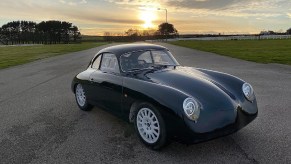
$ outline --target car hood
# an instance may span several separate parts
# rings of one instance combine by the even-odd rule
[[[196,98],[202,105],[208,109],[219,110],[232,110],[237,107],[238,102],[236,102],[236,97],[234,93],[230,90],[222,83],[216,80],[206,73],[194,68],[190,67],[178,67],[175,69],[169,69],[157,71],[145,74],[145,76],[148,80],[158,84],[165,85],[174,88],[183,92],[190,96]],[[170,95],[164,95],[167,96],[172,96]]]

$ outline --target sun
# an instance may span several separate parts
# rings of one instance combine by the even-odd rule
[[[157,15],[156,15],[155,11],[151,10],[143,10],[141,11],[140,12],[140,19],[144,21],[144,24],[142,26],[145,28],[153,28],[154,26],[153,21],[157,19]]]

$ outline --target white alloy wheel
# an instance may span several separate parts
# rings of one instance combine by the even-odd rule
[[[141,108],[137,114],[136,121],[137,128],[140,135],[144,141],[150,144],[152,144],[158,141],[160,134],[160,125],[156,115],[155,114],[151,109],[147,108]]]
[[[81,84],[78,84],[76,87],[76,91],[75,95],[76,93],[76,98],[79,105],[79,106],[83,107],[86,103],[86,98],[84,90]]]

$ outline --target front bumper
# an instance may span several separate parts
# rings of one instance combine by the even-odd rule
[[[181,130],[180,133],[184,135],[179,135],[178,140],[181,142],[188,144],[192,144],[196,143],[203,142],[210,140],[228,135],[233,133],[236,132],[244,127],[254,120],[257,117],[258,113],[258,112],[251,114],[245,112],[240,108],[238,108],[237,111],[237,116],[234,123],[230,124],[218,129],[216,129],[210,132],[200,133],[196,133],[194,132],[186,125],[185,124],[186,128],[184,128],[183,133]]]

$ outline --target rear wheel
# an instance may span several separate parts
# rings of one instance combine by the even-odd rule
[[[75,95],[77,104],[81,110],[88,111],[89,111],[94,107],[87,102],[87,101],[85,92],[83,86],[81,84],[77,84],[77,86],[75,88]]]
[[[162,147],[166,145],[166,139],[167,141],[166,134],[166,130],[164,121],[160,113],[153,105],[146,103],[141,103],[137,108],[134,121],[135,129],[138,134],[139,137],[144,144],[149,147],[155,150],[161,149]]]

